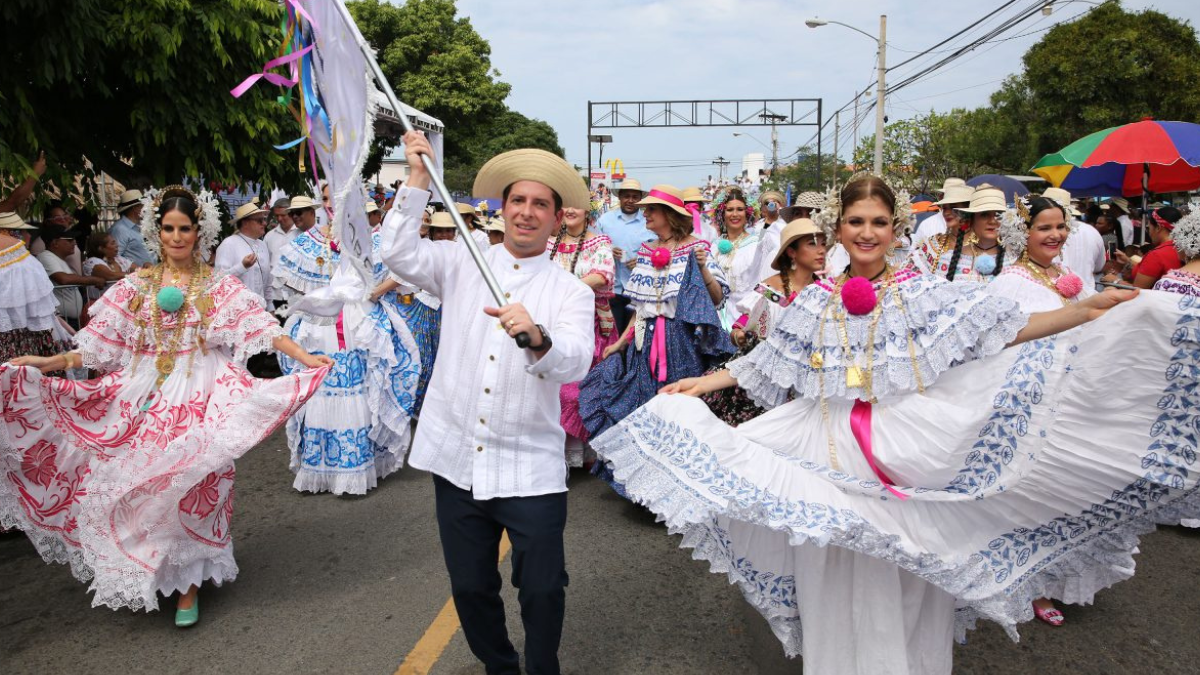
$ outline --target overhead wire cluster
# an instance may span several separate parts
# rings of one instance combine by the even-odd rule
[[[898,63],[887,67],[885,72],[889,74],[907,68],[906,72],[886,85],[885,99],[910,86],[953,69],[948,66],[986,45],[993,45],[959,65],[971,60],[1004,42],[1043,32],[1078,19],[1092,9],[1096,3],[1085,3],[1093,6],[1068,18],[1037,30],[1031,30],[1015,35],[1004,36],[1036,15],[1042,14],[1044,8],[1053,4],[1059,8],[1085,0],[1038,0],[1021,6],[1014,12],[1004,16],[1020,0],[1006,0],[997,7],[952,35]],[[862,100],[864,96],[877,87],[873,76],[871,82],[846,103],[825,119],[818,130],[802,147],[810,146],[837,115],[854,107],[857,101],[863,101],[847,128],[849,132],[833,151],[840,156],[843,147],[854,138],[860,125],[875,113],[876,99]],[[999,79],[932,95],[919,97],[911,100],[922,100],[1004,81]],[[888,44],[889,49],[911,52]],[[1049,17],[1043,16],[1032,25],[1037,25]]]

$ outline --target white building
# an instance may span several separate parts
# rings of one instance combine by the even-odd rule
[[[742,169],[741,175],[749,178],[753,185],[759,185],[762,180],[761,171],[766,168],[765,155],[760,152],[755,152],[744,155],[741,161]]]

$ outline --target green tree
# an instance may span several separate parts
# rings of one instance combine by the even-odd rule
[[[1026,169],[1040,157],[1095,131],[1152,117],[1157,119],[1194,121],[1200,118],[1200,45],[1193,25],[1154,10],[1127,13],[1116,0],[1101,5],[1077,21],[1054,27],[1023,56],[1024,80],[1028,90],[1031,115],[1036,125],[1029,128],[1033,138],[1031,152],[1022,159]]]
[[[489,158],[501,152],[522,147],[540,148],[563,155],[555,130],[549,125],[509,109],[504,102],[512,87],[499,80],[501,74],[491,66],[489,43],[478,34],[468,18],[458,16],[454,0],[410,0],[399,6],[377,0],[357,0],[347,4],[362,33],[377,53],[380,66],[400,100],[441,120],[448,128],[444,141],[446,183],[454,192],[469,192],[477,169]],[[372,173],[384,153],[397,145],[399,139],[380,139],[367,166],[367,173]]]
[[[45,178],[60,186],[70,186],[75,175],[92,173],[85,161],[130,185],[165,184],[192,175],[239,185],[251,180],[288,187],[300,182],[294,157],[274,150],[270,145],[295,135],[295,121],[277,104],[271,87],[260,87],[235,101],[228,90],[278,52],[280,4],[271,0],[89,0],[7,0],[0,4],[0,40],[5,46],[5,66],[0,75],[0,175],[22,179],[39,149],[46,152],[51,164]]]

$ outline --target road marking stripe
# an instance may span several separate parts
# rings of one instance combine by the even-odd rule
[[[427,675],[439,659],[453,637],[459,630],[460,624],[452,598],[449,598],[422,637],[400,665],[395,675]],[[512,547],[505,531],[500,542],[498,564],[502,563]]]

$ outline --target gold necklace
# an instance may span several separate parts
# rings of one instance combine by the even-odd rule
[[[1026,252],[1022,254],[1021,261],[1029,272],[1035,281],[1047,288],[1056,294],[1065,306],[1070,304],[1070,300],[1064,296],[1046,271],[1047,268],[1043,269],[1040,265],[1031,259]],[[1059,275],[1061,278],[1061,269]]]

